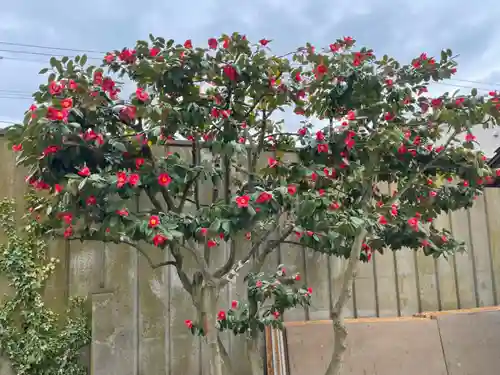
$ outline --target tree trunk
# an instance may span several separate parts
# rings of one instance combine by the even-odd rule
[[[343,323],[343,315],[344,309],[351,296],[352,290],[352,284],[356,274],[359,263],[359,257],[361,250],[361,248],[367,234],[367,230],[361,227],[355,238],[352,246],[348,263],[345,271],[339,296],[335,304],[331,315],[334,334],[334,346],[331,359],[325,375],[339,375],[341,369],[343,357],[346,347],[347,330]]]
[[[221,352],[219,347],[217,330],[215,329],[215,325],[217,318],[217,309],[218,293],[215,286],[204,286],[202,293],[202,308],[204,317],[206,334],[206,343],[208,348],[209,360],[209,375],[223,375],[222,366],[223,368],[223,362]]]
[[[252,375],[264,375],[264,364],[261,351],[260,350],[259,340],[259,336],[255,336],[247,339],[247,346],[246,348],[247,352],[247,356],[250,363],[251,371]]]

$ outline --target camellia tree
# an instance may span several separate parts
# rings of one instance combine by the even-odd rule
[[[333,355],[327,374],[339,374],[347,334],[342,321],[343,310],[350,296],[352,282],[360,262],[369,261],[373,251],[416,249],[435,257],[444,256],[463,247],[445,230],[436,229],[431,222],[442,212],[469,207],[485,183],[496,174],[487,166],[483,154],[473,148],[474,138],[469,129],[474,125],[495,126],[500,106],[499,96],[481,97],[474,91],[465,96],[446,94],[433,99],[426,93],[429,82],[447,79],[455,73],[456,65],[449,50],[442,52],[439,61],[423,53],[405,66],[388,57],[377,58],[370,48],[355,49],[355,41],[347,36],[322,50],[309,44],[283,56],[273,56],[267,39],[254,44],[238,33],[210,39],[205,47],[194,47],[189,39],[184,45],[151,36],[149,42],[140,41],[132,48],[108,52],[101,67],[86,66],[87,57],[52,59],[48,80],[34,95],[36,103],[27,111],[23,124],[12,127],[8,133],[19,164],[31,167],[27,180],[35,189],[51,191],[46,207],[38,207],[52,233],[70,239],[111,241],[134,247],[146,257],[152,267],[173,266],[199,315],[185,323],[194,334],[203,334],[210,353],[210,375],[219,375],[233,367],[217,332],[228,330],[251,337],[249,348],[253,350],[257,333],[267,325],[280,329],[286,309],[309,304],[312,290],[302,285],[299,275],[289,274],[280,266],[275,274],[262,274],[262,265],[281,243],[292,243],[314,251],[347,259],[339,295],[331,313],[335,335]],[[234,301],[228,311],[219,311],[217,305],[221,290],[244,271],[249,262],[247,302]],[[181,138],[186,139],[192,150],[189,161],[177,153],[160,153],[154,145],[171,145]],[[143,248],[146,243],[170,254],[172,261],[154,264]],[[121,100],[116,76],[126,76],[136,86],[129,100]],[[215,266],[209,256],[224,242],[229,243],[229,256]],[[297,121],[285,128],[276,115],[290,108]],[[202,200],[201,186],[212,186],[210,202]],[[150,208],[137,208],[137,196],[149,199]],[[248,240],[247,252],[237,248],[241,238]],[[195,269],[186,269],[186,258],[194,259]],[[392,194],[379,188],[381,184],[391,184]],[[255,351],[252,364],[259,361]]]

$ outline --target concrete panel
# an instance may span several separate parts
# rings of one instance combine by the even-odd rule
[[[483,375],[498,374],[500,366],[500,311],[487,311],[481,312],[450,314],[437,316],[437,320],[441,335],[443,348],[449,373],[449,375]]]
[[[341,374],[345,375],[352,374],[409,375],[425,373],[431,375],[447,375],[436,320],[404,318],[398,320],[363,320],[347,324],[349,333],[344,364]],[[311,322],[310,324],[294,325],[288,325],[286,331],[288,350],[288,356],[290,363],[290,375],[321,374],[325,371],[331,357],[333,329],[330,322]]]

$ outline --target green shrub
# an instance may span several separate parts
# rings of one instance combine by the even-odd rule
[[[25,215],[22,220],[16,219],[15,203],[11,200],[5,199],[0,202],[0,225],[6,238],[0,246],[0,271],[3,277],[7,279],[12,292],[5,297],[0,307],[0,348],[4,357],[9,360],[15,374],[44,375],[60,374],[69,375],[82,375],[88,372],[80,360],[81,349],[90,343],[89,319],[84,310],[82,298],[72,299],[64,320],[46,306],[43,299],[44,284],[57,266],[58,260],[53,258],[47,259],[47,244],[41,236],[42,227],[32,215]],[[37,204],[37,198],[31,196],[27,197],[29,204]]]

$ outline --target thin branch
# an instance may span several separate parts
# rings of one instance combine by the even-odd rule
[[[198,171],[195,176],[187,182],[184,188],[183,193],[180,200],[179,205],[176,210],[179,213],[181,213],[184,207],[186,201],[188,201],[196,205],[196,208],[199,210],[201,206],[205,206],[200,204],[199,198],[199,194],[197,186],[198,186],[198,178],[202,171]],[[188,199],[187,197],[189,193],[190,188],[192,187],[193,183],[195,183],[195,200]]]
[[[204,279],[207,283],[209,283],[213,280],[210,274],[208,265],[204,258],[203,254],[198,251],[196,247],[196,243],[195,243],[191,240],[189,240],[190,244],[190,246],[186,246],[185,244],[181,243],[176,243],[180,246],[187,250],[193,257],[199,268]]]
[[[137,243],[130,240],[123,236],[121,236],[119,240],[120,242],[128,245],[135,248],[146,260],[147,261],[149,266],[154,270],[164,266],[171,265],[178,267],[177,266],[177,262],[173,261],[167,261],[156,263],[155,264],[151,258],[141,246]]]
[[[166,212],[166,211],[162,204],[155,196],[153,192],[152,192],[150,188],[146,187],[144,190],[146,194],[149,198],[151,202],[155,208],[158,212]]]
[[[275,219],[276,221],[274,225],[267,231],[254,243],[252,247],[248,252],[246,256],[239,262],[242,266],[248,262],[257,252],[259,248],[267,239],[272,232],[276,230],[279,226],[279,220],[284,213],[285,212],[281,212],[281,213],[277,215]],[[225,276],[230,272],[233,265],[229,263],[229,258],[228,261],[220,268],[215,271],[213,276],[216,278],[221,278]],[[234,272],[234,269],[231,271]],[[231,262],[234,263],[234,261]]]
[[[259,272],[264,264],[268,255],[281,243],[291,234],[294,228],[294,226],[290,226],[287,230],[285,230],[279,239],[275,241],[270,241],[266,247],[263,251],[258,257],[256,262],[252,268],[252,272]]]
[[[196,308],[198,303],[195,299],[193,295],[193,285],[188,276],[184,271],[182,265],[183,267],[183,258],[178,248],[175,244],[169,244],[170,253],[171,253],[176,262],[176,270],[179,278],[184,288],[191,296]]]

